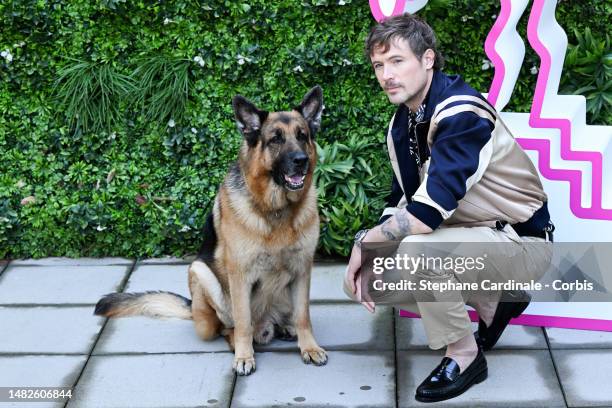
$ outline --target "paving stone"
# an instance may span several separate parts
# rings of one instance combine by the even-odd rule
[[[504,349],[547,349],[546,341],[541,327],[533,327],[514,325],[509,325],[495,346],[495,350]],[[409,318],[396,316],[396,329],[397,347],[402,350],[413,349],[429,349],[428,342],[421,319],[417,318]],[[473,331],[478,329],[478,323],[472,323]]]
[[[155,258],[141,259],[138,260],[138,265],[145,265],[168,264],[190,264],[195,259],[195,255],[189,256],[181,258],[173,257],[168,256],[168,257]]]
[[[93,316],[93,307],[0,307],[0,326],[2,330],[0,337],[0,353],[47,353],[88,354],[102,326],[104,318]]]
[[[188,286],[188,266],[184,264],[179,264],[175,265],[140,265],[136,266],[129,279],[124,292],[139,292],[153,290],[161,290],[173,292],[181,295],[190,298]]]
[[[612,367],[612,350],[553,350],[553,355],[558,371],[560,380],[570,407],[612,407],[612,383],[610,377],[610,367]]]
[[[206,353],[202,354],[177,354],[110,356],[94,356],[90,359],[69,403],[67,407],[102,407],[111,408],[120,407],[133,408],[144,407],[148,408],[165,407],[194,407],[198,406],[225,407],[229,406],[234,375],[231,369],[233,357],[232,353]]]
[[[336,263],[338,264],[316,264],[312,272],[310,297],[312,301],[318,302],[327,301],[332,301],[353,302],[346,295],[342,289],[344,275],[346,268],[346,264]]]
[[[612,332],[582,330],[572,329],[550,328],[545,328],[552,349],[564,349],[603,348],[612,349]]]
[[[136,292],[150,290],[165,290],[174,292],[190,298],[187,281],[188,272],[186,264],[162,265],[139,263],[132,273],[124,292]],[[352,302],[347,298],[342,289],[342,283],[346,266],[342,264],[326,264],[325,266],[314,266],[311,282],[311,300],[316,302],[327,301],[341,301]]]
[[[172,319],[161,320],[144,317],[132,317],[128,318],[110,319],[106,325],[96,346],[93,354],[140,353],[171,353],[196,352],[229,351],[229,347],[225,339],[221,338],[211,341],[204,341],[197,336],[192,321],[188,320]]]
[[[320,367],[304,364],[298,353],[284,353],[278,352],[256,353],[257,372],[247,377],[238,377],[235,385],[232,407],[276,407],[280,406],[319,407],[325,406],[342,407],[391,407],[395,405],[394,359],[392,352],[381,352],[373,353],[336,351],[328,354],[329,360],[327,365]]]
[[[0,386],[5,387],[72,387],[77,379],[87,358],[86,356],[0,356]],[[9,407],[24,408],[31,406],[38,408],[41,407],[63,407],[66,402],[37,402],[34,404],[29,404],[25,402],[5,403],[0,403],[0,408]]]
[[[106,293],[117,291],[122,281],[128,272],[130,266],[125,265],[107,266],[17,266],[11,263],[8,268],[0,277],[0,305],[47,304],[94,304]]]
[[[393,311],[391,307],[377,307],[374,315],[370,314],[361,304],[312,304],[310,308],[311,319],[313,327],[313,331],[319,345],[324,348],[331,350],[393,350]],[[297,342],[289,342],[278,340],[274,340],[266,346],[255,345],[257,350],[297,349]]]
[[[56,257],[49,257],[51,258],[31,259],[22,259],[12,260],[10,264],[17,266],[95,266],[118,265],[132,265],[135,260],[117,257],[93,258],[78,258]]]
[[[493,407],[564,407],[565,405],[548,350],[504,350],[488,352],[486,356],[488,365],[489,377],[483,382],[473,386],[465,393],[455,398],[445,401],[435,403],[434,406],[465,407],[484,406]],[[421,403],[415,400],[414,395],[417,387],[425,378],[440,362],[443,356],[443,352],[424,351],[400,351],[397,358],[398,370],[399,407],[431,406],[431,404]]]

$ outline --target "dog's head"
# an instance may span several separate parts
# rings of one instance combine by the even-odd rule
[[[291,111],[275,112],[269,112],[258,109],[253,103],[239,95],[233,98],[233,107],[238,128],[244,137],[244,141],[241,151],[241,160],[248,163],[249,173],[260,179],[267,176],[279,187],[287,191],[299,191],[310,185],[316,160],[315,134],[320,127],[321,115],[323,107],[322,90],[319,86],[315,86],[305,96],[300,104]]]

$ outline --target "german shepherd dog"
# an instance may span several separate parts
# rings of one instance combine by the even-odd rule
[[[307,93],[300,104],[291,111],[269,112],[258,109],[255,105],[240,95],[233,98],[233,108],[238,128],[243,136],[238,160],[230,169],[215,198],[212,214],[208,216],[203,230],[204,241],[197,257],[189,267],[188,278],[191,300],[169,292],[115,293],[104,296],[96,305],[95,314],[110,317],[138,315],[193,319],[197,334],[204,340],[212,340],[222,333],[234,351],[233,370],[240,375],[248,375],[255,371],[253,340],[264,345],[275,337],[286,340],[297,340],[303,362],[324,365],[327,361],[327,354],[317,343],[313,335],[309,312],[309,295],[312,263],[319,233],[316,189],[312,185],[313,173],[316,162],[315,134],[319,129],[323,104],[321,87],[316,86]]]

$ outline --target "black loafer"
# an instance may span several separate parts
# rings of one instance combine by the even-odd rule
[[[424,402],[436,402],[453,398],[463,393],[473,385],[482,382],[487,378],[488,374],[487,362],[481,349],[479,348],[478,354],[473,362],[461,374],[459,365],[452,359],[448,357],[444,357],[441,362],[419,386],[416,391],[415,397],[417,401]]]
[[[531,297],[527,292],[521,290],[517,291],[503,291],[500,300],[497,306],[491,326],[487,327],[483,320],[479,319],[478,331],[474,333],[477,343],[481,346],[484,351],[490,350],[497,342],[512,318],[520,316],[530,303]]]

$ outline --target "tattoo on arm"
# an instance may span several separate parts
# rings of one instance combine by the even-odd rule
[[[407,210],[402,210],[396,215],[396,219],[398,224],[398,230],[401,236],[404,237],[412,234],[412,226],[409,219],[409,214]]]
[[[403,238],[408,235],[412,235],[412,227],[410,223],[409,217],[409,213],[405,210],[400,211],[394,216],[385,221],[381,226],[381,231],[388,240],[395,241],[399,240]]]
[[[397,240],[397,238],[393,232],[393,229],[390,224],[391,218],[390,218],[383,223],[381,227],[381,231],[386,238],[391,241],[393,241]]]

